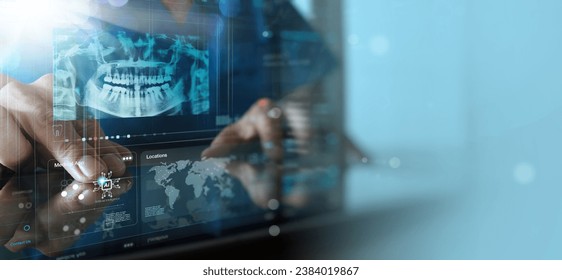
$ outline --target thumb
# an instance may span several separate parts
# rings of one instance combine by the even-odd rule
[[[106,158],[110,155],[104,155],[103,151],[100,147],[98,141],[88,142],[80,141],[81,136],[77,129],[75,122],[64,122],[62,126],[65,131],[65,136],[69,137],[69,141],[63,141],[43,140],[46,139],[53,139],[53,133],[52,129],[47,129],[45,138],[41,137],[39,141],[44,144],[40,152],[46,157],[53,158],[76,180],[80,182],[90,182],[96,180],[102,172],[108,172],[108,167],[102,158]],[[101,137],[100,133],[95,133],[96,137]]]

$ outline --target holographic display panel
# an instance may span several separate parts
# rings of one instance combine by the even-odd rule
[[[80,120],[87,116],[91,118],[131,118],[161,116],[196,115],[208,114],[210,110],[209,69],[209,50],[197,47],[200,41],[198,36],[139,33],[122,29],[118,30],[56,30],[54,38],[54,120]]]
[[[194,146],[190,147],[150,151],[144,152],[141,156],[141,168],[142,178],[139,183],[140,191],[141,218],[144,232],[150,232],[174,229],[188,226],[216,221],[220,219],[245,217],[262,213],[251,200],[246,190],[249,186],[243,186],[236,174],[232,174],[227,171],[227,166],[241,164],[241,159],[234,156],[201,160],[200,154],[207,146]],[[261,177],[262,181],[270,181],[271,174],[264,172]],[[258,161],[259,154],[251,154],[257,159],[252,163],[264,165],[265,160]]]

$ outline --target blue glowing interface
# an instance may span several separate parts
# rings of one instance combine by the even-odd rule
[[[108,118],[131,118],[161,116],[196,115],[208,114],[210,110],[209,91],[209,50],[197,48],[199,37],[195,36],[138,33],[125,30],[110,31],[102,30],[56,30],[54,40],[54,116],[54,120],[78,120],[86,117],[99,119]]]

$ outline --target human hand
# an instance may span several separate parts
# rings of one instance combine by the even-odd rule
[[[241,119],[223,129],[212,142],[209,148],[202,152],[202,158],[219,157],[229,155],[242,145],[247,145],[258,141],[261,145],[263,151],[273,162],[279,162],[283,159],[282,139],[283,141],[282,120],[282,110],[274,105],[273,101],[264,98],[257,101],[244,115]]]
[[[0,140],[3,144],[0,148],[0,175],[3,182],[0,186],[0,242],[10,250],[16,252],[29,247],[35,247],[46,254],[64,249],[76,241],[77,236],[60,238],[55,241],[48,238],[64,228],[63,222],[70,218],[73,211],[79,210],[84,213],[85,222],[75,228],[82,231],[100,215],[99,211],[87,212],[89,206],[100,210],[105,207],[103,200],[101,204],[93,198],[100,192],[93,194],[93,183],[103,172],[111,171],[116,178],[125,174],[126,166],[121,158],[131,156],[130,150],[110,141],[104,140],[92,142],[72,141],[55,141],[53,125],[57,124],[62,126],[68,139],[79,139],[86,137],[101,139],[105,136],[101,128],[95,120],[88,120],[57,122],[53,121],[53,75],[46,75],[31,84],[23,84],[0,74],[0,132]],[[33,182],[36,188],[23,189],[20,175],[10,178],[3,175],[17,173],[23,174],[38,167],[46,167],[51,159],[58,161],[73,178],[77,187],[66,191],[66,196],[62,196],[62,190],[48,189],[47,177],[38,175]],[[40,206],[33,205],[33,201],[40,201],[39,197],[49,201]],[[129,189],[130,183],[115,193],[116,197]]]
[[[94,120],[84,120],[57,122],[53,121],[53,75],[47,75],[30,84],[24,84],[11,80],[5,76],[0,79],[5,84],[0,91],[0,143],[0,164],[16,172],[23,172],[31,170],[38,166],[44,168],[49,160],[54,159],[61,163],[72,177],[79,182],[92,182],[103,172],[112,171],[115,176],[123,175],[127,167],[121,158],[130,156],[130,151],[123,147],[108,140],[90,142],[74,141],[83,137],[93,137],[99,139],[105,136],[98,123]],[[55,141],[53,128],[55,124],[62,126],[69,141]],[[100,156],[100,149],[106,150],[107,154]],[[34,158],[34,150],[40,155]]]
[[[245,160],[235,160],[226,165],[227,172],[240,180],[254,203],[263,208],[274,208],[280,202],[297,207],[301,207],[308,201],[305,193],[301,191],[281,195],[284,156],[283,143],[285,133],[293,136],[298,144],[297,150],[299,154],[306,154],[308,142],[310,138],[309,123],[302,106],[297,106],[293,103],[286,103],[279,106],[270,99],[260,99],[248,110],[240,120],[228,126],[222,130],[207,149],[202,152],[202,158],[223,157],[237,152],[240,148],[258,144],[262,151],[267,157],[268,161],[256,163]],[[284,123],[288,123],[288,127],[284,127]]]

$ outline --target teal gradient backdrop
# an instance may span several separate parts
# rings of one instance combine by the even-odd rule
[[[347,0],[344,9],[346,56],[346,123],[349,134],[371,156],[371,164],[353,167],[348,175],[346,196],[347,212],[356,213],[413,207],[412,213],[389,216],[385,223],[376,223],[368,226],[383,232],[374,242],[366,237],[364,246],[350,246],[347,256],[355,258],[406,259],[562,259],[562,31],[562,2],[554,0],[534,1],[529,0],[497,1],[475,0],[377,0],[371,1]]]

